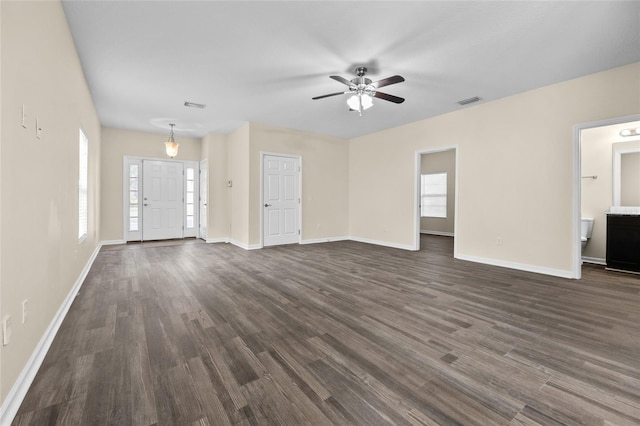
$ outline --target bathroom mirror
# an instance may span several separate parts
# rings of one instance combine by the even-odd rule
[[[640,207],[640,140],[635,141],[612,143],[613,153],[613,206],[618,207]]]

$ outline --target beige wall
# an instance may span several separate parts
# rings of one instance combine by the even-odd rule
[[[115,241],[122,240],[124,236],[123,225],[123,156],[133,156],[150,158],[167,159],[164,143],[168,137],[168,133],[151,133],[108,128],[102,128],[101,171],[102,200],[101,209],[101,228],[103,241]],[[202,149],[200,139],[180,136],[176,136],[175,140],[180,144],[176,160],[193,161],[199,161]]]
[[[448,150],[444,151],[436,152],[421,155],[421,174],[447,173],[447,218],[440,218],[420,217],[420,228],[421,232],[430,232],[450,234],[454,234],[455,216],[455,150]]]
[[[249,163],[250,153],[250,125],[247,123],[235,131],[228,135],[227,156],[228,179],[232,181],[232,186],[228,188],[229,196],[229,218],[230,226],[229,239],[235,243],[247,248],[249,247],[249,209],[250,175]]]
[[[573,125],[632,114],[640,112],[640,62],[494,101],[369,135],[353,139],[350,144],[350,229],[352,237],[381,241],[408,248],[413,247],[414,233],[413,205],[414,189],[413,165],[416,151],[437,148],[443,141],[459,147],[458,180],[458,225],[456,232],[458,257],[496,263],[521,265],[563,275],[570,275],[572,270],[573,226]],[[370,187],[376,187],[377,197],[370,197]],[[496,245],[498,237],[502,238],[503,245]]]
[[[99,228],[100,216],[99,158],[101,141],[100,125],[60,2],[0,2],[2,64],[0,73],[1,83],[1,191],[0,214],[2,231],[0,267],[1,294],[0,317],[12,315],[13,333],[10,345],[0,347],[0,398],[4,404],[9,391],[83,270],[101,239]],[[83,127],[89,139],[89,209],[88,238],[78,242],[78,151],[79,127]],[[21,111],[23,103],[28,108],[27,130],[21,126]],[[28,299],[28,322],[21,324],[22,302]],[[42,139],[37,139],[35,133],[36,117],[43,128]]]
[[[255,246],[261,244],[260,225],[262,208],[260,203],[261,187],[261,153],[283,154],[301,157],[302,173],[302,240],[319,241],[334,238],[348,237],[348,204],[349,190],[348,179],[349,155],[348,140],[260,124],[251,123],[250,182],[250,245]]]
[[[229,204],[231,188],[227,187],[228,173],[227,160],[228,156],[227,149],[227,135],[215,134],[212,133],[205,136],[202,140],[202,159],[207,159],[208,165],[208,195],[207,228],[207,241],[223,241],[229,238],[231,225],[229,217],[230,204]]]
[[[581,135],[581,176],[597,176],[597,179],[585,178],[581,179],[581,213],[582,217],[594,218],[594,223],[592,237],[588,242],[582,255],[593,260],[602,261],[606,258],[606,213],[613,203],[613,146],[628,139],[620,136],[620,130],[636,125],[627,123],[605,126],[582,130]],[[640,141],[637,145],[640,149]]]

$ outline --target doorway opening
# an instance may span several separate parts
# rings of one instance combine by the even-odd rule
[[[634,144],[634,152],[640,152],[640,138],[627,138],[620,135],[621,130],[631,126],[635,128],[640,119],[640,114],[599,121],[574,125],[574,173],[573,198],[573,278],[581,279],[582,263],[606,265],[606,242],[607,212],[622,205],[619,197],[620,191],[620,173],[616,164],[616,153],[624,151],[629,144]],[[637,188],[637,184],[630,185]]]
[[[132,157],[124,157],[123,172],[123,215],[124,241],[151,241],[197,237],[199,229],[199,162]]]
[[[262,174],[261,213],[262,219],[262,247],[277,245],[301,243],[301,157],[262,153]]]
[[[457,252],[455,233],[457,225],[458,162],[458,146],[450,146],[431,150],[417,151],[415,159],[415,204],[414,208],[415,224],[414,250],[429,249],[425,244],[429,238],[443,240],[449,238],[453,241],[441,241],[437,247],[447,247],[447,244],[452,244],[454,258]]]

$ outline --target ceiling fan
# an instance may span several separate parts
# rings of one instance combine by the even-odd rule
[[[352,95],[347,101],[350,111],[358,111],[361,117],[362,111],[371,107],[373,103],[372,98],[374,97],[399,104],[404,102],[404,98],[377,91],[378,88],[406,81],[401,75],[396,75],[374,82],[365,76],[367,71],[367,67],[359,67],[355,70],[357,77],[350,80],[348,80],[340,76],[331,76],[329,77],[349,87],[347,91],[333,93],[312,98],[314,100],[320,99],[333,96],[348,94]]]

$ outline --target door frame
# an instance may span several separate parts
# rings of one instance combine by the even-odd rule
[[[142,241],[142,208],[139,207],[139,230],[132,232],[128,231],[129,205],[128,199],[129,195],[129,186],[128,164],[132,162],[138,162],[140,166],[138,187],[139,194],[142,194],[142,161],[162,161],[179,163],[183,163],[183,172],[189,165],[194,165],[197,172],[197,176],[199,176],[199,161],[189,160],[180,160],[161,158],[134,156],[124,155],[122,165],[122,230],[123,242],[134,241]],[[194,225],[196,229],[196,239],[199,233],[199,206],[194,216]],[[183,238],[191,238],[191,235],[185,237],[186,229],[186,213],[183,216]],[[196,192],[199,199],[199,178],[194,181],[196,188]],[[186,195],[186,174],[183,180],[183,195]],[[139,238],[132,238],[130,234],[139,234]],[[186,212],[186,201],[187,200],[183,200],[183,207]]]
[[[633,114],[633,115],[611,118],[597,121],[575,124],[573,128],[573,227],[572,262],[572,274],[571,278],[580,279],[582,270],[581,230],[581,186],[582,182],[581,175],[581,134],[582,130],[618,124],[640,120],[640,114]]]
[[[299,169],[298,174],[298,197],[300,201],[298,205],[298,223],[299,227],[298,244],[302,242],[303,231],[302,222],[302,210],[303,206],[302,199],[302,156],[298,155],[286,154],[273,152],[261,151],[260,154],[260,202],[259,206],[260,214],[260,248],[264,248],[264,231],[265,227],[264,222],[264,207],[263,209],[264,201],[264,160],[265,156],[275,156],[294,159],[298,160]]]
[[[455,177],[454,202],[454,251],[453,256],[457,259],[458,251],[458,199],[459,165],[459,147],[457,144],[445,146],[429,149],[415,151],[414,176],[414,235],[413,250],[416,251],[420,250],[420,207],[421,185],[421,157],[425,154],[430,154],[453,150],[455,153]]]
[[[208,216],[209,188],[209,184],[208,180],[209,178],[208,159],[204,159],[199,161],[199,169],[198,176],[199,180],[198,187],[198,233],[197,237],[206,241],[208,233],[208,217],[202,217],[201,212],[201,202],[202,204],[201,196],[202,192],[201,192],[203,180],[202,177],[202,170],[206,170],[206,173],[204,181],[206,184],[206,202],[205,209],[207,213],[206,216]],[[204,223],[205,233],[203,238],[202,231],[202,224]]]

